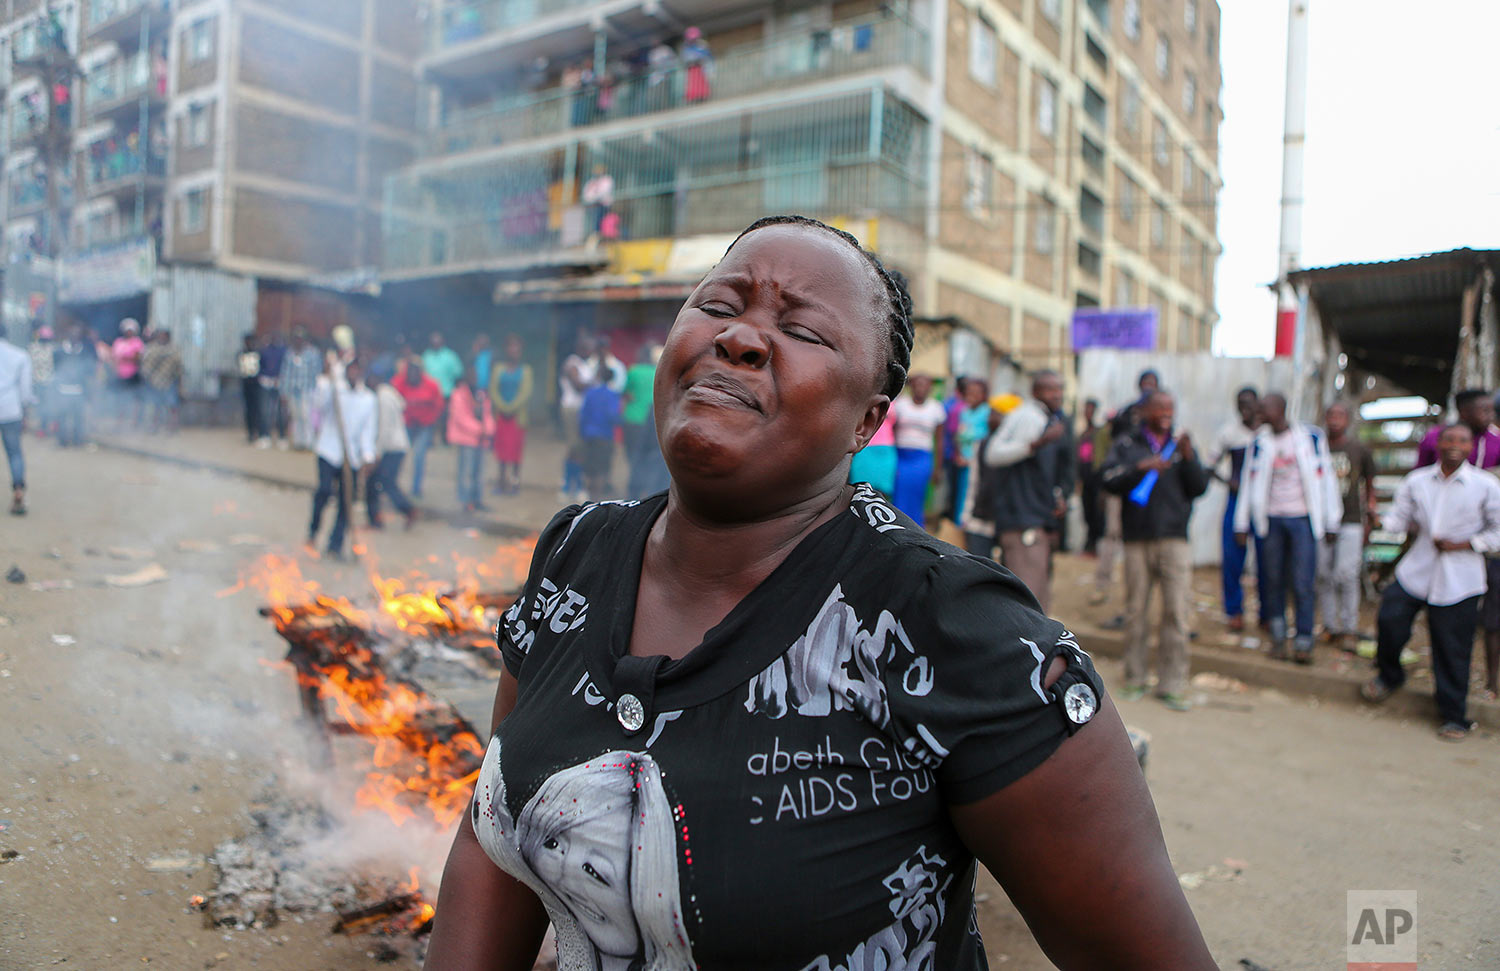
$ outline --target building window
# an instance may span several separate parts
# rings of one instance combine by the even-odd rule
[[[1198,241],[1184,230],[1180,252],[1181,266],[1184,275],[1191,271],[1196,261],[1194,251]]]
[[[180,228],[183,233],[190,234],[202,233],[206,229],[207,221],[207,189],[195,189],[186,193],[182,198],[181,209]]]
[[[1037,127],[1041,134],[1049,138],[1055,137],[1057,126],[1057,86],[1049,79],[1043,77],[1039,78],[1038,89]]]
[[[1155,64],[1157,73],[1160,79],[1165,81],[1170,77],[1171,67],[1171,57],[1170,42],[1164,34],[1158,34],[1155,52]]]
[[[1195,36],[1198,22],[1198,5],[1197,0],[1185,0],[1184,9],[1184,26],[1189,36]]]
[[[965,154],[965,171],[966,181],[964,199],[964,208],[969,215],[981,219],[989,218],[993,197],[994,163],[988,156],[970,147]]]
[[[1196,178],[1196,167],[1191,158],[1185,155],[1183,162],[1183,175],[1182,179],[1184,194],[1186,199],[1194,189]]]
[[[1121,102],[1124,128],[1130,133],[1134,134],[1139,133],[1142,103],[1141,92],[1138,82],[1131,80],[1126,83]]]
[[[1041,11],[1044,17],[1055,26],[1060,25],[1062,16],[1062,0],[1041,0]]]
[[[1126,36],[1132,40],[1139,40],[1141,33],[1141,0],[1124,0],[1123,13],[1123,25]]]
[[[1208,55],[1211,60],[1217,57],[1218,28],[1216,23],[1210,22],[1207,26],[1205,32],[1205,42]]]
[[[1102,46],[1092,33],[1085,33],[1085,52],[1101,71],[1107,71],[1108,65],[1108,57]]]
[[[1103,147],[1086,135],[1080,135],[1080,141],[1081,157],[1086,166],[1096,174],[1103,174],[1105,163],[1105,153]]]
[[[185,143],[187,147],[196,148],[206,146],[210,139],[210,113],[207,105],[199,104],[190,107],[186,121]]]
[[[1091,119],[1102,129],[1107,128],[1108,114],[1107,103],[1103,95],[1091,84],[1086,83],[1084,88],[1083,103],[1085,114]]]
[[[187,57],[190,62],[197,62],[210,59],[214,56],[215,40],[215,18],[205,18],[190,25],[186,33],[186,47]]]
[[[1122,269],[1118,269],[1115,276],[1114,291],[1114,304],[1116,308],[1123,308],[1131,306],[1134,298],[1134,282],[1130,273]]]
[[[1038,254],[1049,255],[1053,253],[1055,245],[1054,228],[1054,205],[1049,202],[1040,202],[1036,207],[1033,230],[1033,247]]]
[[[1136,194],[1136,183],[1129,176],[1122,176],[1119,198],[1119,208],[1122,221],[1128,224],[1133,224],[1136,214],[1137,205]]]
[[[1196,78],[1193,73],[1188,72],[1185,77],[1182,94],[1182,106],[1184,114],[1190,118],[1195,115],[1197,107],[1197,85]]]
[[[971,20],[969,51],[969,70],[971,77],[984,84],[992,86],[996,83],[997,69],[997,35],[995,27],[983,18],[976,15]]]
[[[1164,167],[1169,164],[1169,151],[1166,124],[1163,118],[1156,116],[1153,132],[1153,155],[1156,165]]]
[[[1077,246],[1077,263],[1080,269],[1089,276],[1096,278],[1100,276],[1102,269],[1102,257],[1098,250],[1086,243],[1080,241]]]
[[[1080,221],[1087,230],[1096,235],[1102,235],[1104,230],[1104,204],[1102,199],[1092,191],[1087,188],[1080,189],[1079,204]]]
[[[1166,247],[1167,225],[1167,214],[1165,206],[1159,201],[1154,201],[1152,210],[1151,223],[1151,244],[1153,248],[1160,249]]]

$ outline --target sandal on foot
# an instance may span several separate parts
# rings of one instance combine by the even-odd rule
[[[1163,705],[1168,709],[1175,712],[1187,712],[1192,710],[1192,702],[1184,695],[1176,693],[1165,693],[1158,696]]]
[[[1364,701],[1374,704],[1381,704],[1390,698],[1395,690],[1385,685],[1380,678],[1376,677],[1362,685],[1360,689],[1360,695]]]
[[[1486,688],[1482,690],[1481,695],[1482,698],[1487,701],[1493,701],[1500,700],[1500,697],[1495,690]]]
[[[1128,701],[1135,701],[1141,699],[1146,693],[1146,687],[1139,685],[1127,685],[1118,692],[1118,697],[1123,700]]]
[[[1437,732],[1438,738],[1445,741],[1456,742],[1464,740],[1471,730],[1469,726],[1455,722],[1447,722]]]

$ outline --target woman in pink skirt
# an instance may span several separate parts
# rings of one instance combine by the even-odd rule
[[[530,366],[523,362],[524,346],[520,337],[513,334],[506,339],[503,361],[492,368],[489,393],[496,415],[496,428],[493,447],[499,468],[498,479],[494,490],[496,494],[512,494],[519,491],[521,463],[525,444],[528,407],[533,391],[533,378]]]

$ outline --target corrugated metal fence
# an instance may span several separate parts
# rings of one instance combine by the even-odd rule
[[[254,280],[207,268],[187,266],[169,266],[159,270],[153,291],[151,313],[153,326],[169,329],[182,355],[184,364],[183,395],[187,399],[212,400],[219,398],[226,382],[233,384],[236,357],[244,336],[254,331],[257,286]],[[231,386],[226,390],[236,394],[238,389]]]

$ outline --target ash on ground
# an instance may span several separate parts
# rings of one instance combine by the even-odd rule
[[[340,824],[315,802],[268,794],[257,800],[248,813],[255,826],[247,835],[218,844],[212,857],[218,881],[203,903],[207,925],[245,930],[269,928],[284,920],[327,919],[331,932],[364,933],[374,936],[374,954],[383,961],[409,960],[419,966],[424,955],[430,922],[423,917],[423,899],[404,874],[367,868],[355,869],[333,862],[316,848],[338,838]]]

